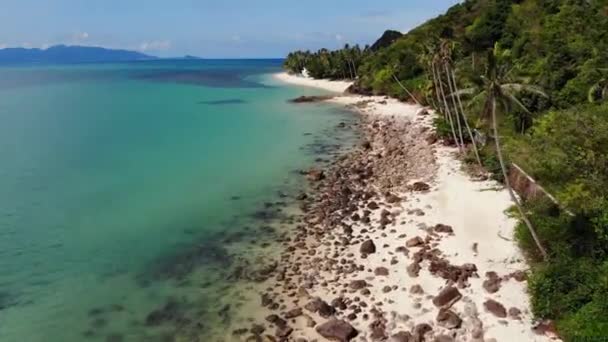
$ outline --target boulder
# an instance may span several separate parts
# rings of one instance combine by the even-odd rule
[[[386,196],[386,202],[390,204],[398,203],[401,202],[401,198],[398,196],[391,193],[388,193]]]
[[[452,286],[449,286],[440,291],[440,293],[433,298],[433,303],[436,307],[443,308],[448,308],[458,301],[462,298],[462,294],[460,293],[458,289]]]
[[[281,326],[285,326],[287,322],[283,319],[279,317],[279,316],[275,314],[271,314],[265,318],[265,320],[279,327]]]
[[[451,234],[453,233],[453,229],[451,226],[442,224],[437,224],[434,228],[435,232]]]
[[[358,331],[351,325],[347,322],[343,320],[338,320],[334,319],[326,322],[316,327],[316,331],[322,336],[327,339],[331,341],[346,342],[350,341],[358,335]]]
[[[364,280],[354,280],[350,282],[349,287],[353,290],[358,290],[364,288],[368,286],[367,282]]]
[[[422,182],[416,182],[410,186],[413,191],[422,192],[429,191],[430,189],[430,185],[426,183]]]
[[[389,270],[385,267],[379,267],[375,269],[374,274],[377,276],[388,276],[389,274]]]
[[[335,313],[335,309],[324,301],[319,298],[316,298],[311,301],[305,305],[305,309],[314,313],[318,313],[321,317],[327,318],[334,314]]]
[[[419,273],[421,269],[420,263],[414,262],[407,267],[407,271],[409,276],[415,278],[419,276]]]
[[[363,254],[372,254],[376,252],[376,247],[373,241],[371,240],[367,240],[363,242],[360,247],[360,252]]]
[[[290,319],[301,316],[302,314],[302,309],[300,308],[295,308],[285,313],[284,317],[287,319]]]
[[[328,100],[333,98],[335,96],[317,95],[315,96],[302,96],[289,100],[289,102],[294,103],[309,103],[320,102]]]
[[[508,314],[510,318],[517,320],[521,320],[521,314],[522,314],[521,310],[515,307],[511,307],[508,311]]]
[[[282,340],[284,340],[293,332],[293,328],[290,327],[286,325],[282,326],[278,326],[274,335]]]
[[[367,204],[367,208],[371,210],[375,210],[379,209],[379,205],[376,202],[372,201]]]
[[[487,272],[486,275],[487,279],[483,282],[483,288],[489,293],[494,293],[498,292],[501,286],[501,278],[494,272]]]
[[[519,270],[521,271],[515,271],[509,276],[519,282],[522,282],[526,280],[527,278],[527,274],[523,271]]]
[[[414,340],[412,334],[408,332],[402,331],[399,332],[391,336],[390,342],[413,342]]]
[[[448,309],[440,309],[440,310],[436,318],[438,325],[444,328],[449,329],[456,329],[460,327],[462,323],[462,319],[454,312]]]
[[[491,299],[488,299],[484,304],[485,309],[489,312],[496,316],[496,317],[503,318],[507,317],[507,311],[505,307],[503,305],[496,301]]]
[[[427,333],[433,330],[431,326],[430,325],[425,323],[420,323],[422,324],[419,324],[414,327],[413,340],[414,341],[418,342],[419,341],[424,341],[425,339],[424,337],[426,333]]]
[[[315,169],[310,169],[307,174],[307,178],[311,181],[315,182],[323,180],[325,177],[324,171]]]
[[[408,248],[420,246],[424,244],[424,240],[421,237],[417,236],[416,237],[409,239],[406,243],[406,247],[408,247]]]
[[[425,293],[424,292],[423,288],[419,285],[418,284],[416,285],[412,285],[409,290],[411,294],[421,295]]]

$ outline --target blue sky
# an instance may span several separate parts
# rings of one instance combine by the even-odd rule
[[[372,43],[387,28],[406,31],[443,12],[459,0],[225,0],[219,1],[197,0],[3,0],[0,11],[0,47],[44,47],[61,43],[71,45],[90,45],[137,50],[157,56],[179,56],[188,54],[211,58],[266,57],[282,57],[289,51],[296,49],[336,48],[346,43]]]

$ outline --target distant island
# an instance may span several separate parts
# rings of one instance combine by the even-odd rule
[[[109,49],[98,47],[75,46],[57,45],[46,49],[30,48],[32,49],[22,48],[10,48],[0,49],[0,64],[46,63],[58,63],[62,64],[79,63],[119,62],[150,60],[154,60],[158,58],[134,51]]]

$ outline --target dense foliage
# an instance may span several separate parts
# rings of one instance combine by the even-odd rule
[[[325,49],[321,49],[317,52],[303,51],[298,51],[290,53],[287,57],[284,63],[284,68],[290,72],[298,74],[306,70],[311,77],[316,78],[341,79],[353,79],[357,78],[359,69],[364,59],[371,54],[371,49],[367,46],[362,50],[359,45],[352,46],[346,45],[343,49],[332,51]]]
[[[556,320],[559,331],[567,341],[608,335],[608,0],[467,0],[449,9],[446,13],[416,28],[386,47],[362,53],[356,63],[354,91],[388,95],[406,100],[414,97],[446,114],[437,119],[438,133],[457,143],[474,140],[455,134],[454,123],[469,123],[476,132],[484,132],[487,138],[495,140],[500,135],[507,163],[516,162],[556,197],[560,205],[544,199],[524,202],[525,214],[529,218],[548,254],[548,260],[543,260],[527,226],[521,223],[515,236],[532,261],[530,285],[533,310],[538,317]],[[333,72],[317,72],[315,68],[319,62],[295,63],[291,55],[285,64],[290,71],[299,72],[305,68],[315,77],[352,78],[350,74],[332,67],[322,68]],[[502,179],[496,146],[481,143],[477,159],[486,169],[496,172],[497,178]],[[488,118],[488,94],[493,89],[516,106],[499,101],[496,131],[491,130],[493,121]],[[462,92],[463,107],[460,111],[454,100],[450,117],[449,97]],[[450,86],[443,108],[437,84]],[[487,58],[489,50],[500,59],[500,68]],[[493,76],[495,85],[487,86]]]

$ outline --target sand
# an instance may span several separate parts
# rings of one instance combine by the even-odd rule
[[[310,299],[318,297],[329,303],[340,294],[349,298],[360,297],[366,304],[363,312],[347,320],[360,333],[353,341],[373,341],[371,322],[381,322],[383,336],[390,337],[399,332],[414,332],[416,326],[427,323],[434,329],[425,336],[431,340],[440,336],[453,338],[444,341],[543,341],[556,340],[555,336],[536,334],[533,330],[534,324],[526,291],[527,283],[525,279],[516,279],[511,275],[528,269],[521,252],[513,240],[516,221],[504,212],[512,205],[508,192],[497,182],[475,180],[463,171],[461,163],[456,156],[458,150],[435,143],[427,143],[432,145],[432,158],[427,173],[421,173],[421,180],[430,185],[429,191],[413,191],[407,187],[418,179],[410,179],[397,194],[404,201],[390,205],[379,200],[380,208],[390,210],[394,221],[381,230],[346,218],[344,223],[352,225],[354,232],[364,231],[364,239],[371,239],[377,248],[377,252],[361,257],[359,240],[340,248],[334,242],[342,234],[336,231],[310,242],[325,259],[354,258],[357,265],[362,265],[365,269],[355,272],[336,272],[335,268],[324,268],[324,263],[319,263],[319,269],[305,272],[325,281],[325,285],[310,288],[294,302],[301,308]],[[442,259],[458,267],[473,263],[478,271],[459,290],[463,298],[450,307],[463,321],[459,328],[448,329],[439,325],[436,318],[439,310],[433,303],[433,298],[449,284],[446,280],[429,272],[430,260],[420,262],[421,269],[418,276],[409,275],[405,268],[413,263],[414,254],[425,246],[429,249],[438,249]],[[345,95],[329,100],[357,110],[363,115],[381,120],[400,120],[410,122],[412,130],[431,131],[433,114],[421,107],[382,97],[369,97]],[[279,74],[277,80],[339,92],[347,87],[347,82],[324,81]],[[313,327],[307,326],[308,320],[300,316],[288,323],[294,329],[289,340],[323,340]],[[492,294],[483,287],[487,272],[494,272],[499,279],[500,288]],[[500,303],[509,314],[505,317],[498,317],[485,308],[484,303],[490,299]],[[418,236],[426,242],[422,246],[408,247],[408,256],[396,250],[405,246],[407,241]],[[369,285],[359,294],[360,289],[348,289],[352,280],[364,280]],[[433,231],[437,224],[449,225],[453,230],[452,234]],[[319,325],[328,320],[305,310],[303,312]],[[380,217],[379,210],[374,210],[371,218],[372,226],[376,227]],[[291,297],[282,300],[286,305],[282,313],[294,308]],[[376,268],[385,268],[389,273],[385,276],[374,275]],[[415,285],[421,286],[423,293],[412,293],[411,288]],[[260,308],[260,315],[271,312]]]
[[[350,81],[340,81],[318,80],[300,75],[296,75],[285,73],[280,73],[274,74],[274,78],[278,80],[283,82],[300,86],[310,87],[314,88],[323,89],[327,91],[339,93],[343,93],[354,83]]]

